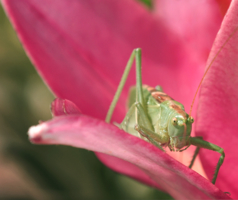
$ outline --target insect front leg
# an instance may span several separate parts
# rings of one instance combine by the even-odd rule
[[[113,101],[112,101],[108,111],[106,117],[105,121],[108,123],[110,123],[111,118],[116,105],[120,96],[126,81],[128,76],[134,60],[135,54],[135,50],[133,50],[131,55],[129,59],[123,74],[121,80],[119,84],[116,92],[114,96]]]
[[[137,124],[136,126],[135,124],[135,130],[137,130],[141,135],[145,137],[153,144],[157,147],[161,149],[163,152],[164,150],[160,145],[159,143],[163,143],[167,141],[167,138],[166,137],[162,137],[154,132],[155,131],[151,131],[151,130]]]
[[[187,166],[191,169],[198,154],[200,149],[200,147],[196,147],[196,149],[193,156],[189,166]]]
[[[221,154],[221,156],[220,157],[217,165],[215,171],[212,181],[213,184],[215,184],[219,170],[224,160],[225,156],[224,150],[220,147],[216,145],[206,141],[200,138],[196,137],[191,137],[190,140],[190,144],[194,145],[195,146],[211,150],[215,151]]]
[[[192,167],[197,156],[199,152],[200,148],[200,147],[197,146],[191,161],[189,166],[187,167],[191,168],[192,168]],[[204,139],[200,136],[198,137],[192,137],[195,138],[200,138],[202,140]]]

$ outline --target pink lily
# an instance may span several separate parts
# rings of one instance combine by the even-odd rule
[[[234,145],[236,138],[233,133],[236,127],[236,91],[235,68],[237,61],[236,41],[238,37],[234,35],[214,63],[203,84],[199,101],[199,110],[192,112],[197,114],[196,123],[196,134],[202,135],[204,139],[214,143],[224,148],[226,155],[226,159],[220,171],[216,186],[195,172],[189,169],[152,145],[126,133],[113,126],[102,121],[105,117],[109,105],[120,79],[123,69],[132,50],[137,47],[141,47],[143,51],[143,79],[145,83],[152,86],[160,84],[168,94],[185,105],[187,111],[192,101],[193,95],[203,74],[207,57],[223,17],[216,1],[211,0],[207,3],[183,2],[158,1],[154,11],[150,12],[138,3],[132,0],[123,0],[119,1],[105,0],[70,1],[36,0],[2,0],[4,6],[25,47],[37,69],[56,96],[70,101],[55,100],[53,110],[56,116],[62,115],[30,129],[30,138],[34,143],[49,144],[61,144],[84,148],[101,153],[97,154],[101,161],[113,169],[150,185],[168,191],[175,199],[189,199],[200,198],[229,199],[222,191],[230,192],[233,198],[238,198],[237,188],[233,184],[236,180],[236,170],[237,166]],[[210,55],[210,61],[215,54],[237,25],[237,17],[238,5],[237,1],[233,1],[224,20],[215,44]],[[204,149],[200,154],[204,170],[210,180],[219,155],[213,157],[213,152]],[[120,122],[125,115],[125,103],[129,86],[134,85],[134,72],[128,80],[112,121]],[[181,10],[180,14],[176,13],[174,9]],[[80,108],[83,114],[78,111],[77,106]],[[225,71],[224,67],[231,68]],[[227,175],[233,172],[232,176]]]

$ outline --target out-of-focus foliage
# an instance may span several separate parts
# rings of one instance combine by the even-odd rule
[[[143,3],[145,5],[150,9],[154,8],[153,7],[153,0],[137,0]]]
[[[26,55],[1,6],[0,7],[0,199],[18,198],[25,199],[77,199],[171,199],[169,196],[116,173],[104,166],[96,157],[93,152],[75,148],[62,146],[39,146],[33,145],[28,141],[27,132],[29,127],[38,123],[38,120],[47,120],[51,118],[49,106],[54,97],[38,75]]]

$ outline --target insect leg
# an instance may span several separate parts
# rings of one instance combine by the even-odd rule
[[[199,152],[200,148],[201,147],[196,147],[196,149],[193,156],[189,166],[189,168],[193,168],[192,167],[197,156]],[[195,137],[197,138],[204,139],[201,137]]]
[[[162,148],[158,142],[159,142],[163,143],[164,139],[154,132],[144,127],[137,124],[135,127],[135,131],[136,129],[141,135],[145,137],[153,144],[157,147],[161,149],[163,151],[165,150]],[[155,137],[156,139],[156,140],[154,139]]]
[[[137,109],[136,112],[137,112],[136,115],[137,120],[136,121],[135,130],[139,132],[142,136],[146,137],[149,141],[157,147],[164,151],[162,147],[160,146],[159,142],[163,143],[163,139],[165,138],[160,138],[160,136],[155,133],[153,127],[149,118],[145,104],[142,87],[141,68],[141,48],[140,50],[139,48],[135,50],[136,70],[136,102],[135,104]],[[157,140],[157,141],[154,139],[155,137]]]
[[[196,147],[196,149],[194,153],[193,157],[190,163],[189,168],[193,168],[192,167],[197,156],[199,152],[200,148],[201,147]]]
[[[142,85],[141,68],[141,49],[139,48],[138,47],[135,51],[136,68],[136,101],[140,103],[144,109],[145,111],[145,104],[143,94]]]
[[[137,48],[135,51],[136,69],[136,102],[135,104],[137,109],[136,110],[136,124],[140,123],[139,124],[153,131],[153,128],[150,120],[146,110],[145,102],[143,94],[142,86],[141,67],[141,49]]]
[[[139,124],[138,123],[144,127],[152,131],[154,130],[150,120],[149,119],[149,118],[141,104],[138,102],[137,102],[134,104],[138,110],[137,117],[137,122],[135,123]]]
[[[136,69],[136,100],[135,105],[137,109],[136,110],[136,124],[138,124],[152,131],[154,131],[153,127],[149,118],[146,107],[144,98],[142,86],[141,67],[141,48],[140,50],[139,48],[135,50]]]
[[[212,181],[213,184],[215,184],[218,173],[221,166],[223,162],[225,157],[224,150],[220,147],[216,145],[209,142],[203,140],[203,139],[195,137],[191,137],[190,140],[190,144],[194,145],[195,146],[203,148],[212,150],[217,152],[221,154],[221,156],[220,157],[217,165],[215,171]]]
[[[105,121],[108,123],[110,123],[111,118],[114,110],[119,98],[124,86],[127,79],[129,73],[132,66],[133,61],[135,56],[135,50],[133,50],[131,55],[129,59],[125,69],[123,73],[123,75],[119,84],[116,92],[114,96],[113,101],[112,101],[108,111],[107,114]]]

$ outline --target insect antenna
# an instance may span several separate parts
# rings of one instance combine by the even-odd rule
[[[189,115],[189,117],[191,117],[192,109],[197,95],[203,81],[208,71],[214,62],[217,57],[220,53],[221,51],[225,46],[228,42],[233,36],[236,32],[237,32],[238,28],[237,26],[235,29],[226,40],[222,45],[221,47],[215,55],[205,71],[205,72],[199,84],[193,99],[190,110]]]

